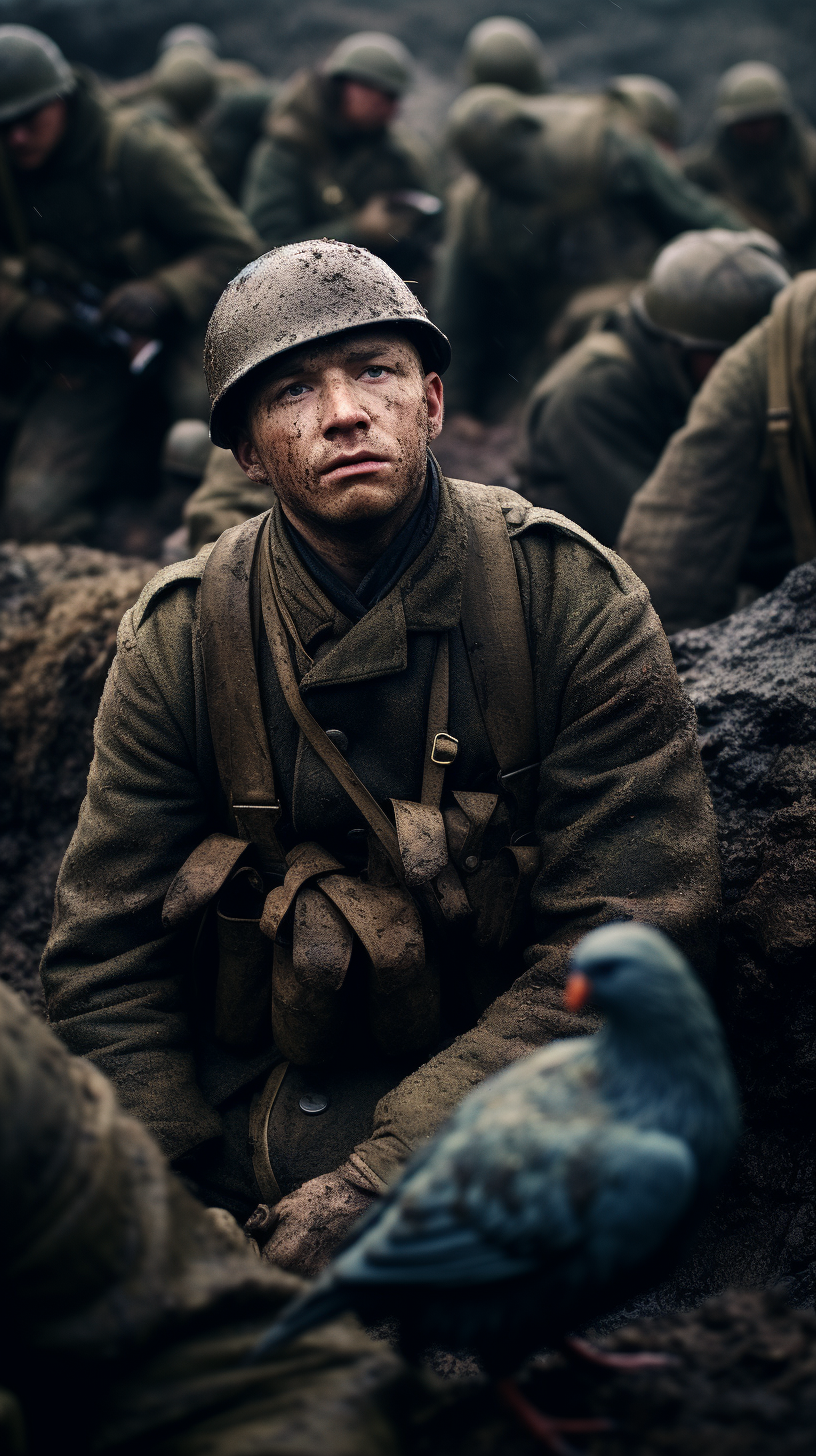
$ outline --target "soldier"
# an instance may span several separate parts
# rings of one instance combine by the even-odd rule
[[[260,1262],[256,1248],[224,1211],[204,1211],[173,1177],[148,1131],[118,1107],[111,1085],[89,1062],[71,1057],[49,1030],[0,982],[0,1182],[3,1192],[0,1256],[5,1330],[0,1395],[0,1450],[38,1456],[60,1449],[104,1453],[159,1450],[166,1456],[205,1450],[212,1456],[261,1451],[285,1454],[322,1451],[327,1456],[394,1456],[405,1448],[396,1427],[400,1407],[431,1407],[430,1393],[384,1344],[371,1342],[351,1320],[335,1321],[254,1366],[245,1361],[263,1332],[301,1286],[293,1277]]]
[[[26,27],[0,26],[0,191],[3,201],[0,243],[0,388],[3,398],[5,474],[4,531],[20,540],[68,538],[91,528],[93,495],[108,482],[140,370],[148,361],[171,418],[207,414],[200,353],[204,322],[226,280],[261,247],[247,222],[216,185],[193,150],[165,127],[106,107],[90,82],[71,70],[58,48],[45,36]]]
[[[435,316],[452,339],[455,353],[447,394],[450,411],[490,420],[521,404],[546,363],[546,332],[555,315],[579,288],[607,281],[644,276],[662,244],[681,230],[714,226],[741,228],[736,214],[686,181],[618,104],[607,97],[553,95],[530,99],[496,86],[471,89],[455,103],[451,113],[451,140],[472,171],[457,182],[450,201]]]
[[[291,244],[250,265],[227,289],[211,320],[206,351],[215,444],[232,449],[250,480],[275,492],[272,510],[224,533],[214,548],[157,574],[125,619],[96,726],[96,752],[79,824],[63,865],[42,976],[54,1029],[113,1078],[125,1107],[142,1117],[203,1199],[245,1217],[261,1198],[279,1218],[265,1253],[300,1271],[317,1269],[406,1158],[479,1080],[535,1046],[582,1029],[558,1001],[571,946],[591,925],[628,915],[661,925],[703,966],[713,946],[718,884],[713,829],[691,712],[644,588],[615,557],[567,521],[529,507],[517,493],[445,480],[427,447],[440,430],[448,344],[407,287],[381,260],[347,243]]]
[[[668,632],[703,625],[728,615],[742,599],[771,590],[795,564],[816,557],[816,522],[813,511],[813,481],[816,477],[816,423],[812,402],[816,394],[816,271],[807,271],[776,296],[771,314],[723,355],[692,404],[685,427],[671,439],[657,467],[629,505],[617,548],[645,582]]]
[[[242,199],[244,209],[268,248],[302,239],[330,237],[360,244],[382,256],[405,278],[427,265],[432,224],[440,207],[428,190],[432,185],[429,159],[419,142],[393,126],[401,98],[411,83],[414,63],[404,46],[392,36],[372,32],[352,35],[338,45],[319,72],[298,72],[273,106],[267,125],[268,135],[257,146],[250,160]]]
[[[680,100],[673,88],[657,78],[647,75],[633,74],[617,76],[607,86],[607,93],[612,99],[621,103],[628,109],[639,126],[657,143],[673,153],[679,144],[682,122],[682,113]]]
[[[718,84],[714,140],[691,149],[684,155],[684,173],[699,186],[731,203],[754,225],[780,240],[796,269],[812,267],[816,261],[816,132],[796,109],[786,80],[774,66],[759,62],[746,62],[729,69]]]
[[[774,296],[790,281],[775,240],[759,232],[735,233],[716,229],[680,235],[661,252],[647,281],[605,327],[590,333],[546,372],[528,400],[524,425],[524,494],[537,505],[562,511],[607,545],[614,546],[630,500],[656,466],[671,435],[684,423],[690,402],[720,354],[768,312]]]
[[[466,83],[470,87],[485,84],[499,84],[528,95],[543,94],[552,91],[556,77],[556,69],[535,32],[523,22],[509,17],[499,16],[485,19],[473,27],[466,38],[463,51],[463,61]]]

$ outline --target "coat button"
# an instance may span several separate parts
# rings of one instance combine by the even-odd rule
[[[347,736],[342,730],[333,728],[326,730],[326,736],[342,754],[346,755],[349,745],[349,741]]]
[[[304,1113],[311,1114],[317,1114],[323,1112],[328,1107],[328,1099],[324,1094],[312,1091],[304,1093],[299,1100],[299,1107]]]

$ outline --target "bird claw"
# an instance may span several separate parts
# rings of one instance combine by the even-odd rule
[[[539,1410],[522,1392],[513,1379],[504,1379],[496,1382],[496,1389],[503,1401],[517,1418],[526,1431],[556,1456],[576,1456],[576,1451],[561,1437],[566,1434],[595,1434],[606,1433],[614,1429],[614,1422],[606,1418],[566,1418],[552,1417]]]
[[[676,1356],[660,1352],[639,1352],[629,1353],[606,1351],[594,1345],[589,1341],[576,1337],[569,1337],[563,1341],[565,1351],[586,1362],[606,1369],[624,1372],[629,1372],[647,1369],[663,1369],[678,1365],[680,1361]]]

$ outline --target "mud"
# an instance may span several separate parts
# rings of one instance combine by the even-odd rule
[[[156,569],[152,564],[80,547],[43,545],[20,548],[0,545],[0,975],[35,1006],[43,1005],[37,965],[49,930],[56,876],[76,821],[92,753],[92,729],[102,686],[115,649],[116,631],[121,616]]]

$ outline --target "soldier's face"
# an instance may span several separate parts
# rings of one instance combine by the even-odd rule
[[[343,82],[340,99],[340,112],[342,119],[356,130],[365,131],[376,131],[388,124],[396,115],[399,105],[397,98],[376,88],[357,81],[347,80]]]
[[[9,124],[4,130],[6,146],[12,161],[20,170],[35,170],[43,165],[62,139],[67,126],[67,108],[64,100],[56,99],[35,111]]]
[[[250,479],[271,485],[293,523],[311,522],[344,535],[395,518],[400,526],[420,499],[425,483],[428,442],[439,434],[443,421],[442,384],[437,373],[424,374],[417,349],[402,336],[374,330],[340,336],[326,345],[303,350],[264,382],[249,411],[248,436],[234,447],[235,456]]]

